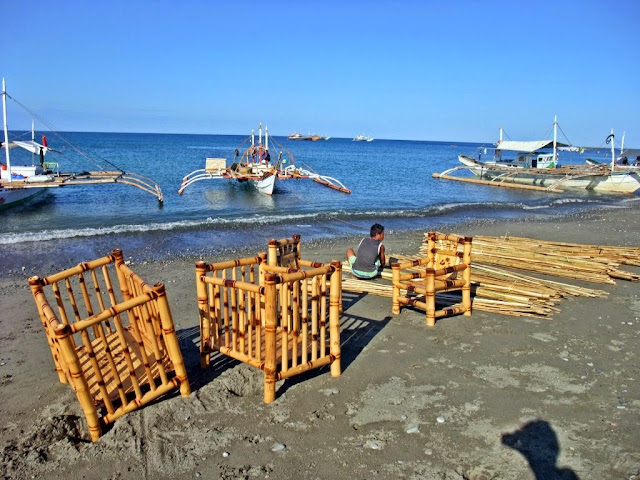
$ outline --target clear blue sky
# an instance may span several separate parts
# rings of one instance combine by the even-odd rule
[[[470,1],[217,1],[209,0],[103,1],[2,0],[0,75],[6,77],[8,93],[64,131],[246,134],[262,120],[276,136],[298,131],[320,133],[337,137],[352,137],[363,132],[376,138],[483,142],[495,140],[501,124],[511,139],[527,140],[545,137],[557,113],[561,129],[573,144],[601,145],[612,127],[618,136],[626,130],[628,146],[640,146],[640,0]],[[10,116],[10,128],[29,128],[30,121]]]

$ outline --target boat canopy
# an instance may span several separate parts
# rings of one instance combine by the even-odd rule
[[[516,151],[528,153],[532,153],[545,148],[553,148],[553,140],[541,140],[539,141],[501,141],[496,148],[496,150],[501,150]],[[565,147],[569,145],[558,142],[556,144],[557,147]]]
[[[19,147],[28,151],[35,154],[39,154],[41,150],[45,155],[49,148],[32,140],[27,141],[11,141],[8,143],[9,149],[16,148],[14,147]],[[2,148],[6,148],[4,144],[2,144]]]

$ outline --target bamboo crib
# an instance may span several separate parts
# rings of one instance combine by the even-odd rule
[[[472,238],[453,235],[446,235],[433,232],[429,232],[427,236],[428,240],[427,257],[402,263],[392,263],[392,313],[399,314],[402,305],[409,305],[426,311],[426,326],[434,326],[436,318],[452,315],[463,314],[470,317],[472,310],[470,287],[471,283],[471,254]],[[462,290],[462,299],[460,303],[436,311],[435,292],[448,292],[456,290]],[[403,273],[402,270],[425,266],[423,271]],[[401,295],[401,291],[405,291],[405,295]],[[414,282],[417,278],[421,282]]]
[[[196,263],[196,282],[201,334],[201,368],[209,367],[211,355],[218,352],[264,371],[264,403],[272,403],[275,399],[276,382],[319,367],[330,365],[331,375],[335,377],[341,375],[340,352],[341,265],[338,261],[325,264],[306,261],[299,258],[300,244],[294,241],[270,241],[268,258],[275,263],[294,263],[298,266],[268,265],[266,254],[241,259],[209,264],[202,262]]]
[[[178,388],[184,398],[191,392],[164,285],[160,283],[150,287],[125,264],[121,250],[116,249],[109,255],[43,278],[36,276],[29,278],[30,287],[42,322],[60,382],[71,384],[85,415],[92,441],[99,440],[104,427],[125,414],[137,409]],[[57,308],[57,316],[45,293],[45,286],[50,286]]]

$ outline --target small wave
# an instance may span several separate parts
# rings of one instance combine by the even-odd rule
[[[318,217],[319,213],[311,213],[307,214],[298,214],[280,215],[276,218],[270,215],[259,215],[236,218],[210,217],[200,220],[186,220],[162,223],[158,223],[127,225],[116,225],[108,227],[75,229],[45,230],[36,232],[8,233],[0,236],[0,245],[5,245],[86,237],[133,233],[150,233],[164,231],[191,230],[207,227],[230,228],[248,226],[259,224],[264,225],[294,221],[314,219]]]

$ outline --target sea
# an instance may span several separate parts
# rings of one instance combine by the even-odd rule
[[[222,254],[233,256],[250,249],[263,250],[268,239],[301,234],[303,242],[367,234],[372,223],[383,223],[387,233],[448,228],[453,231],[457,225],[476,220],[543,218],[594,208],[638,208],[638,196],[596,194],[588,191],[567,191],[562,194],[500,188],[436,179],[431,175],[459,165],[457,155],[475,155],[492,144],[444,141],[379,140],[358,143],[347,137],[315,141],[294,141],[277,135],[274,140],[293,154],[295,165],[338,179],[352,191],[348,195],[308,180],[279,181],[272,197],[260,193],[249,183],[239,184],[229,180],[208,180],[197,182],[178,195],[183,176],[204,166],[206,157],[225,157],[230,165],[234,150],[247,139],[247,135],[211,135],[66,132],[47,135],[48,146],[54,150],[46,158],[59,163],[61,172],[117,168],[149,177],[159,184],[165,197],[162,205],[150,194],[127,185],[113,184],[52,188],[21,205],[0,210],[0,268],[3,273],[48,273],[51,268],[65,268],[100,257],[119,247],[134,262],[153,261],[179,256],[197,256],[203,259]],[[561,164],[583,164],[587,156],[607,162],[608,149],[596,152],[559,152]],[[278,154],[272,142],[272,159]]]

